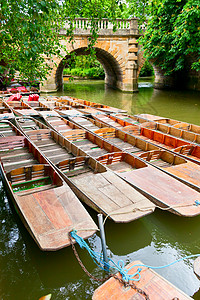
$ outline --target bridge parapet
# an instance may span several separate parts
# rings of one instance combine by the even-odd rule
[[[90,19],[82,18],[77,18],[72,21],[66,20],[65,26],[61,29],[60,34],[62,35],[66,35],[67,33],[67,29],[69,29],[71,25],[75,36],[78,35],[88,36],[91,35],[91,23],[92,21],[98,31],[98,35],[101,36],[130,36],[139,37],[140,35],[139,33],[138,22],[137,18],[127,19],[117,19],[113,22],[111,22],[107,19],[98,20],[98,19],[91,21]]]

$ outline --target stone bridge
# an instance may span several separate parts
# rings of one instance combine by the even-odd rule
[[[108,86],[122,90],[122,91],[133,92],[138,90],[137,80],[141,66],[140,61],[143,65],[144,61],[141,55],[139,57],[138,42],[139,32],[137,19],[130,19],[126,20],[116,19],[116,31],[113,31],[113,24],[106,19],[98,21],[98,37],[94,47],[96,51],[97,60],[102,64],[105,72],[105,82]],[[88,55],[87,48],[89,43],[89,39],[91,35],[90,30],[89,20],[81,18],[78,18],[74,20],[73,28],[74,26],[74,39],[72,44],[66,36],[68,25],[66,22],[66,27],[60,31],[60,35],[65,36],[61,41],[66,51],[62,51],[62,59],[55,56],[50,59],[47,58],[50,64],[53,68],[46,81],[42,82],[40,91],[49,92],[55,91],[63,87],[63,70],[70,53],[75,53],[75,55]],[[58,66],[52,66],[54,62]]]
[[[106,19],[97,22],[98,30],[98,37],[94,47],[96,51],[97,60],[102,64],[105,72],[105,82],[107,86],[127,92],[134,92],[138,91],[138,77],[145,60],[138,44],[138,39],[140,35],[138,27],[138,20],[133,18],[125,20],[117,19],[115,25],[117,30],[113,31],[113,24]],[[73,43],[72,44],[67,36],[67,30],[70,26],[67,20],[65,27],[61,29],[60,34],[62,38],[61,42],[65,50],[61,50],[62,58],[56,57],[46,58],[52,70],[46,81],[40,83],[40,90],[43,92],[52,92],[62,88],[63,84],[63,70],[70,55],[72,52],[76,55],[88,55],[87,48],[90,41],[91,33],[90,20],[81,18],[78,18],[73,21],[74,35]],[[179,80],[180,85],[192,89],[200,90],[200,72],[193,72],[190,67],[191,63],[188,63],[188,69],[181,75],[168,77],[164,76],[164,72],[157,66],[153,65],[155,76],[154,88],[175,88]]]

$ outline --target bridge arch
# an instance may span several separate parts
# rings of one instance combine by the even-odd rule
[[[118,88],[122,85],[123,79],[123,66],[118,59],[113,56],[112,54],[105,50],[97,47],[95,47],[96,57],[96,59],[100,62],[104,69],[105,73],[105,84],[110,87],[114,88]],[[86,47],[82,47],[74,50],[69,54],[64,57],[60,62],[57,68],[55,76],[55,83],[57,88],[60,89],[63,87],[63,70],[66,64],[68,59],[70,59],[70,54],[74,52],[76,56],[83,55],[89,55],[89,52]]]
[[[97,58],[104,68],[106,74],[105,83],[111,87],[130,92],[138,91],[137,80],[137,58],[138,44],[137,39],[140,35],[138,29],[138,24],[137,19],[122,20],[118,18],[116,26],[117,30],[113,32],[113,25],[106,19],[104,19],[98,23],[98,37],[94,46]],[[76,55],[85,54],[85,49],[87,48],[91,38],[90,28],[84,25],[87,19],[74,19],[74,28],[73,44],[69,42],[69,38],[65,37],[60,41],[66,50],[66,51],[62,49],[62,59],[57,57],[47,58],[49,64],[52,68],[52,70],[45,81],[41,83],[40,88],[41,92],[50,92],[55,91],[62,86],[62,73],[64,66],[64,61],[69,53],[75,52]],[[67,35],[67,26],[60,31],[60,37]],[[54,66],[53,62],[56,62],[58,67]]]

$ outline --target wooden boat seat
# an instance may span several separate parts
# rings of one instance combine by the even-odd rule
[[[43,165],[39,164],[37,165],[33,165],[26,167],[21,167],[10,171],[6,173],[6,175],[13,189],[13,192],[16,193],[21,196],[31,194],[40,191],[51,189],[56,187],[52,181],[52,180],[49,173],[49,166],[47,165]],[[20,190],[21,187],[21,192]]]
[[[35,146],[38,146],[40,148],[41,147],[45,147],[45,148],[49,146],[55,145],[55,142],[50,138],[44,140],[38,141],[33,142],[37,145]]]
[[[21,155],[23,155],[27,153],[27,148],[23,148],[19,149],[16,149],[8,151],[10,152],[4,151],[6,152],[2,151],[0,153],[1,160],[3,158],[17,157]]]
[[[71,155],[73,154],[64,153],[66,154],[57,155],[53,155],[52,157],[47,155],[47,157],[54,163],[52,164],[57,164],[57,163],[66,159],[68,159],[74,156]]]
[[[29,166],[35,164],[39,163],[38,162],[37,160],[31,159],[32,160],[28,159],[30,160],[20,161],[15,163],[15,164],[13,163],[5,165],[4,165],[6,173],[7,172],[8,172],[14,169],[17,169],[15,168],[19,166],[24,167]]]
[[[40,192],[45,191],[47,190],[56,188],[56,185],[50,184],[46,185],[43,186],[30,189],[19,192],[17,192],[15,193],[19,196],[31,195],[31,194]]]
[[[5,150],[9,149],[9,150],[18,148],[22,148],[24,147],[24,143],[25,137],[21,136],[8,136],[10,137],[5,137],[4,139],[4,137],[0,139],[0,150]],[[1,157],[1,153],[0,155]]]

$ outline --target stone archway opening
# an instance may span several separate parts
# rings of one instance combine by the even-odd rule
[[[138,73],[139,78],[147,77],[151,77],[155,76],[154,67],[152,63],[147,60],[145,60],[142,66],[141,66],[139,74]]]
[[[100,63],[103,67],[105,74],[105,84],[109,87],[116,89],[120,89],[122,84],[123,78],[123,72],[119,63],[118,62],[111,54],[104,50],[99,48],[95,48],[96,54],[96,58]],[[55,78],[55,82],[57,89],[62,89],[63,87],[63,70],[65,67],[69,59],[70,60],[71,59],[71,55],[66,55],[59,64],[57,69]],[[76,56],[85,55],[89,55],[89,52],[86,47],[82,47],[84,48],[79,48],[72,51],[71,53],[72,53]]]

